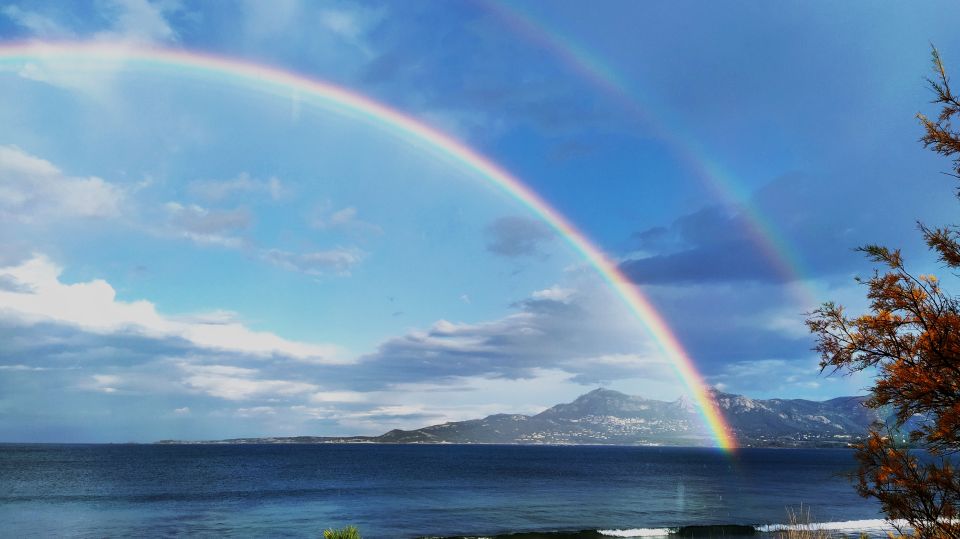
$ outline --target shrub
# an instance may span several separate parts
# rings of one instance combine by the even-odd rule
[[[323,533],[324,539],[361,539],[358,529],[354,526],[350,525],[340,529],[326,529]]]

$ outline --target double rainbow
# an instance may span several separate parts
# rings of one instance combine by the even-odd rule
[[[362,95],[337,86],[276,68],[190,51],[149,48],[133,48],[106,43],[23,43],[0,45],[0,65],[19,70],[32,64],[46,62],[64,66],[81,66],[85,71],[98,68],[113,69],[130,64],[146,68],[169,68],[181,73],[193,73],[217,77],[232,83],[283,96],[298,92],[305,97],[311,97],[339,111],[359,117],[377,126],[388,129],[403,138],[432,150],[492,183],[524,205],[551,227],[595,269],[643,324],[663,354],[672,364],[692,396],[717,446],[730,451],[737,445],[730,429],[693,362],[663,318],[643,294],[602,251],[568,220],[517,178],[494,162],[457,140],[399,111]]]
[[[674,122],[668,122],[655,114],[656,107],[648,106],[650,100],[637,92],[621,74],[569,36],[523,10],[516,4],[500,0],[483,0],[479,4],[521,38],[550,53],[568,70],[612,100],[618,108],[636,119],[655,133],[658,139],[667,143],[671,151],[725,207],[734,210],[744,219],[746,233],[785,282],[791,285],[797,302],[807,311],[819,304],[816,292],[806,282],[803,276],[808,275],[801,257],[782,236],[776,225],[753,204],[749,203],[750,196],[735,178],[716,161],[708,157],[708,152],[697,143],[695,134],[682,129]]]

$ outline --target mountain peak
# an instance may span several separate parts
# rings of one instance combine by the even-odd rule
[[[600,387],[582,395],[575,400],[577,401],[584,399],[601,397],[610,398],[631,398],[630,396],[621,392],[614,390]]]

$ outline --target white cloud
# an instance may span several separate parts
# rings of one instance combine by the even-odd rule
[[[99,3],[100,11],[96,20],[104,25],[89,35],[79,35],[79,31],[70,28],[72,21],[54,15],[63,15],[57,12],[45,13],[38,11],[25,10],[15,5],[6,6],[0,9],[0,13],[21,27],[44,39],[89,38],[105,41],[150,44],[174,41],[178,36],[166,18],[166,14],[180,10],[177,2],[151,2],[147,0],[104,0]]]
[[[174,415],[182,416],[186,416],[191,414],[191,410],[189,407],[185,406],[183,407],[174,409],[173,411]]]
[[[327,230],[340,229],[349,232],[376,235],[382,234],[383,231],[381,227],[375,224],[367,222],[358,218],[358,211],[354,206],[349,206],[334,210],[332,204],[328,201],[320,205],[309,220],[309,224],[314,228],[320,230]]]
[[[166,19],[165,11],[175,11],[175,4],[169,3],[152,3],[146,0],[111,0],[108,6],[107,18],[110,22],[110,27],[94,36],[99,39],[110,41],[122,41],[143,44],[149,44],[167,42],[176,40],[177,34]]]
[[[114,393],[118,391],[117,386],[122,385],[122,380],[120,376],[114,375],[97,374],[91,376],[93,384],[93,389],[106,393]]]
[[[244,400],[257,397],[276,396],[292,396],[318,390],[317,386],[309,383],[284,380],[256,378],[259,373],[256,369],[242,368],[223,365],[193,365],[184,363],[179,366],[187,375],[183,381],[187,386],[212,396],[230,400]]]
[[[0,371],[15,371],[30,372],[45,371],[50,370],[49,368],[41,367],[30,366],[22,364],[13,364],[11,365],[0,365]]]
[[[0,146],[0,219],[11,219],[29,223],[61,218],[108,218],[120,215],[124,199],[124,190],[98,177],[70,177],[50,162],[30,154],[15,146]]]
[[[94,30],[76,27],[74,22],[55,12],[49,14],[36,11],[29,11],[13,6],[6,8],[0,13],[42,39],[82,39],[108,43],[119,51],[125,48],[165,44],[177,41],[177,34],[166,18],[168,14],[181,10],[177,2],[150,2],[146,0],[105,0],[99,4],[100,12],[94,20],[102,24]],[[112,90],[117,76],[127,63],[121,57],[110,61],[101,58],[94,62],[87,63],[52,59],[35,59],[24,62],[14,68],[21,77],[78,92],[103,101],[116,100]]]
[[[548,300],[567,303],[576,291],[573,289],[560,287],[559,285],[555,285],[550,288],[536,291],[532,293],[531,297],[536,300]]]
[[[62,24],[51,17],[37,12],[30,11],[26,11],[15,5],[9,5],[3,7],[0,12],[5,16],[20,26],[28,30],[38,37],[49,39],[63,39],[73,37],[73,32],[68,29]]]
[[[366,402],[369,397],[366,393],[351,391],[321,391],[311,396],[309,401],[316,403],[353,403]]]
[[[234,413],[237,417],[246,418],[269,416],[274,416],[277,412],[276,408],[271,406],[256,406],[254,407],[245,407],[237,408]]]
[[[189,183],[186,189],[191,196],[209,201],[221,201],[232,196],[246,194],[260,195],[265,194],[273,200],[278,200],[287,194],[287,190],[279,178],[273,176],[265,180],[257,179],[244,172],[234,178],[226,180],[196,180]]]
[[[220,318],[211,323],[203,320],[165,316],[159,313],[151,302],[143,300],[126,302],[117,299],[115,289],[103,279],[69,284],[60,281],[61,268],[42,256],[36,256],[22,264],[0,268],[0,276],[6,276],[30,287],[30,291],[22,292],[0,289],[0,317],[28,323],[52,321],[67,324],[97,333],[135,332],[154,337],[178,337],[205,349],[230,351],[261,356],[279,355],[315,363],[340,363],[339,350],[333,345],[314,344],[288,340],[269,332],[255,331],[236,321]]]

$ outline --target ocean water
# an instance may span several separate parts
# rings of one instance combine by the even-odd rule
[[[91,537],[192,535],[250,537],[320,537],[324,528],[356,524],[365,538],[484,536],[522,532],[596,530],[590,535],[618,537],[665,535],[691,525],[743,524],[770,531],[787,522],[787,508],[808,508],[814,520],[840,532],[879,531],[882,517],[875,502],[858,497],[845,475],[856,468],[852,451],[841,449],[743,449],[732,455],[713,449],[581,446],[403,445],[34,445],[0,444],[0,536],[68,536]]]

